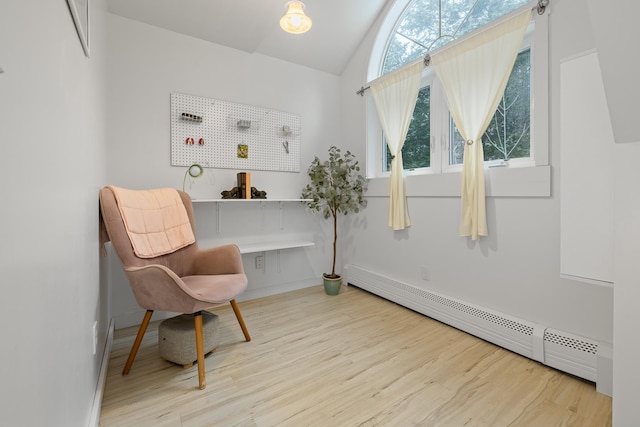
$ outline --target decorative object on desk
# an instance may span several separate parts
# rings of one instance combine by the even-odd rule
[[[337,236],[337,218],[340,213],[347,215],[351,213],[358,213],[361,207],[365,207],[367,203],[363,196],[367,188],[367,180],[359,173],[360,167],[356,158],[349,150],[342,154],[340,149],[335,146],[331,146],[328,151],[330,159],[322,161],[316,156],[309,167],[307,172],[311,182],[302,189],[301,199],[312,199],[304,202],[312,210],[322,213],[325,219],[331,218],[333,222],[333,256],[331,273],[323,273],[325,292],[329,295],[335,295],[339,293],[342,282],[342,276],[335,273]]]
[[[237,157],[243,159],[248,159],[249,155],[248,150],[248,145],[246,144],[238,144],[237,149]]]
[[[251,199],[251,177],[250,172],[238,172],[237,175],[237,186],[239,190],[240,194],[240,198],[247,199]]]
[[[266,191],[257,190],[257,188],[255,187],[251,187],[251,198],[254,199],[267,199],[267,195]]]
[[[221,192],[222,199],[240,199],[240,192],[238,186],[234,187],[230,190],[225,190]]]
[[[195,164],[195,163],[190,166],[187,169],[184,176],[183,181],[182,191],[185,192],[185,187],[187,176],[189,176],[193,178],[198,178],[202,176],[204,171],[202,167],[198,164]]]
[[[239,187],[234,187],[230,190],[225,190],[221,192],[222,199],[244,199],[244,197],[240,197],[240,191]],[[255,187],[251,187],[251,199],[267,199],[267,192],[259,190]]]

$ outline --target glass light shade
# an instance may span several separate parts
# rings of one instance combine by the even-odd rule
[[[293,34],[300,34],[309,30],[312,25],[312,21],[304,12],[305,5],[300,1],[291,1],[286,4],[287,10],[286,14],[280,19],[280,25],[283,30]]]

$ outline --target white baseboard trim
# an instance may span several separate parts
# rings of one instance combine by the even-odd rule
[[[597,358],[597,374],[596,387],[597,391],[613,398],[613,348],[612,344],[601,342],[599,344]]]
[[[106,382],[106,375],[112,347],[115,324],[114,319],[111,319],[108,330],[103,353],[102,356],[98,378],[96,386],[89,424],[89,427],[98,427],[99,423],[101,408]]]

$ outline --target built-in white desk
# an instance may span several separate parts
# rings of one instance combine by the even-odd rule
[[[256,205],[264,206],[265,203],[279,203],[280,211],[280,228],[284,229],[284,218],[283,209],[285,203],[300,202],[310,201],[310,199],[193,199],[192,203],[216,203],[217,217],[216,231],[220,234],[220,229],[222,206],[228,203]],[[283,249],[287,249],[300,248],[314,246],[315,242],[307,240],[293,240],[275,240],[252,243],[239,243],[237,244],[242,254],[258,253],[269,251],[279,251]]]
[[[239,248],[242,254],[256,253],[261,252],[278,250],[285,249],[300,248],[305,247],[314,246],[314,242],[301,240],[285,240],[281,241],[277,241],[243,244],[242,243],[237,245]]]

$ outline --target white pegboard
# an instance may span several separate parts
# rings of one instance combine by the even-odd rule
[[[250,170],[262,170],[296,172],[300,172],[300,119],[297,115],[259,107],[176,93],[171,93],[171,166],[188,166],[196,162],[204,167]],[[243,154],[246,146],[246,158]]]

